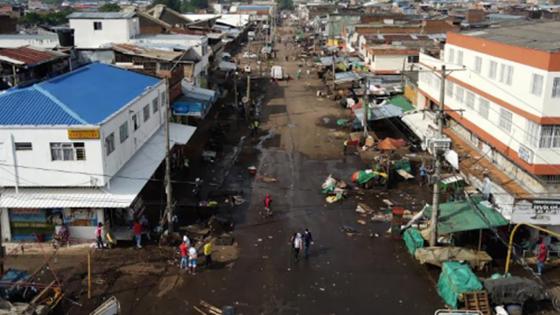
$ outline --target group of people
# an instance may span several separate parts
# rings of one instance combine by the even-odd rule
[[[299,261],[300,256],[300,252],[303,250],[305,260],[309,257],[310,246],[314,244],[312,235],[310,231],[306,228],[303,233],[297,232],[291,237],[290,242],[292,248],[293,256],[296,262]]]
[[[103,223],[99,222],[96,227],[95,232],[96,245],[98,249],[111,248],[117,243],[109,231],[104,233],[105,228]],[[142,236],[145,229],[149,229],[149,223],[146,217],[143,215],[138,219],[134,219],[132,224],[131,224],[134,237],[135,244],[138,249],[142,248]],[[146,236],[150,241],[150,234],[146,232]]]
[[[180,261],[179,265],[181,269],[186,269],[190,274],[195,275],[198,262],[198,252],[193,243],[191,243],[189,238],[185,235],[182,240],[181,244],[179,245]],[[206,268],[210,268],[212,263],[211,255],[213,250],[212,239],[204,243],[203,249],[203,253],[205,258],[205,262]]]

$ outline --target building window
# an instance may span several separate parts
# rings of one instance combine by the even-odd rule
[[[134,131],[138,130],[139,126],[139,124],[137,114],[133,114],[132,117],[133,127]]]
[[[556,78],[554,78],[553,83],[552,97],[555,98],[556,98],[560,97],[560,77]]]
[[[157,97],[153,99],[152,104],[152,109],[153,113],[155,113],[159,110],[159,106]]]
[[[32,149],[32,143],[30,142],[15,142],[15,150],[18,151],[31,151]]]
[[[463,64],[463,52],[462,50],[458,50],[457,53],[457,59],[456,64],[462,66]]]
[[[473,92],[467,91],[466,94],[466,102],[465,102],[468,108],[474,109],[475,101],[475,96]]]
[[[451,47],[448,51],[449,55],[448,53],[448,63],[453,63],[454,61],[454,49],[452,48]]]
[[[129,122],[124,122],[119,128],[119,135],[120,143],[122,143],[127,140],[129,136],[128,123]]]
[[[450,97],[453,97],[454,84],[452,82],[448,81],[446,86],[445,89],[446,87],[446,92],[445,94]]]
[[[560,176],[558,175],[545,175],[541,177],[547,184],[560,184]]]
[[[150,117],[150,112],[149,105],[145,105],[147,106],[144,106],[143,111],[144,122],[146,122]]]
[[[513,66],[509,65],[501,64],[500,67],[500,77],[499,81],[508,85],[512,85]]]
[[[50,143],[51,157],[51,161],[61,161],[82,160],[86,159],[85,151],[85,147],[83,142],[71,142],[67,143]]]
[[[410,63],[418,63],[419,61],[419,56],[415,55],[417,56],[407,56],[407,62]]]
[[[540,96],[542,92],[543,84],[543,77],[542,75],[534,74],[532,76],[531,90],[531,94],[538,96]]]
[[[556,148],[560,147],[560,125],[545,125],[541,127],[541,134],[539,144],[539,148]]]
[[[540,126],[534,122],[528,119],[526,121],[526,130],[525,137],[526,143],[533,147],[537,147],[539,140]]]
[[[102,22],[97,21],[99,22],[93,22],[94,31],[95,30],[102,30]]]
[[[489,115],[489,111],[490,105],[489,101],[483,98],[479,98],[479,105],[478,112],[483,118],[488,119]]]
[[[478,56],[476,56],[475,59],[474,67],[474,71],[479,74],[481,73],[482,69],[482,57]]]
[[[105,139],[105,143],[106,155],[109,156],[115,149],[114,133],[110,133]]]
[[[455,96],[457,101],[462,104],[464,101],[464,89],[461,87],[457,85],[456,89],[456,93]]]
[[[496,79],[497,71],[497,62],[493,61],[490,61],[488,72],[488,77],[492,79]]]
[[[167,99],[166,94],[165,92],[161,94],[161,105],[162,107],[167,106]]]
[[[503,130],[509,133],[511,132],[512,122],[512,113],[504,108],[500,108],[499,119],[499,127]]]

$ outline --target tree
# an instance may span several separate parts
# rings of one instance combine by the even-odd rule
[[[181,4],[181,0],[154,0],[151,5],[155,5],[162,4],[173,10],[180,12],[181,10],[182,5]]]
[[[97,10],[100,12],[117,12],[121,11],[121,7],[116,3],[105,3]]]
[[[293,0],[278,0],[279,9],[282,10],[292,10],[294,7]]]
[[[67,23],[68,21],[67,17],[73,10],[68,8],[61,11],[51,12],[44,14],[39,14],[35,12],[30,12],[21,18],[20,17],[19,23],[21,24],[30,26],[43,25],[55,26]]]

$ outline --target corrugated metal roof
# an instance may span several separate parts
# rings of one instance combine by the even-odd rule
[[[0,59],[8,62],[20,65],[35,65],[40,64],[67,56],[67,55],[60,53],[52,51],[42,50],[29,47],[21,47],[17,48],[6,48],[0,49]]]
[[[24,89],[4,92],[0,96],[0,125],[51,125],[55,124],[68,125],[82,124],[79,120],[74,117],[50,98],[45,96],[42,92],[34,87]]]
[[[116,51],[129,55],[133,55],[162,60],[168,61],[172,61],[177,59],[184,54],[182,51],[178,51],[166,50],[148,47],[144,47],[139,45],[127,44],[112,44],[112,48]]]
[[[20,188],[18,194],[11,188],[0,191],[0,208],[126,208],[130,206],[162,161],[165,155],[165,140],[162,126],[119,171],[112,179],[110,184],[105,188]],[[186,144],[194,133],[196,127],[171,123],[170,128],[171,144]]]
[[[136,16],[136,12],[126,12],[74,12],[67,16],[68,19],[128,19]]]
[[[161,80],[156,78],[104,64],[94,63],[74,71],[26,88],[8,90],[8,91],[0,95],[0,125],[53,125],[86,124],[97,125],[122,108],[149,88],[158,84]]]

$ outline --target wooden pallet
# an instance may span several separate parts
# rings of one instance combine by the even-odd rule
[[[484,315],[492,315],[492,309],[489,300],[488,295],[486,291],[478,291],[476,292],[471,292],[463,294],[465,309],[470,310],[476,310],[480,311]]]

